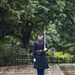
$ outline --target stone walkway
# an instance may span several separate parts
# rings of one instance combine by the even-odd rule
[[[36,72],[36,70],[32,68],[34,67],[31,65],[25,66],[27,65],[22,65],[20,66],[10,66],[4,67],[0,67],[0,75],[37,75]],[[50,65],[50,68],[45,71],[45,75],[63,75],[58,66],[59,65],[53,64],[55,65]]]
[[[63,71],[64,75],[75,75],[75,63],[71,63],[73,64],[60,64],[59,66],[62,71]]]
[[[57,64],[52,65],[54,64],[50,65],[49,72],[48,70],[49,74],[50,75],[64,75],[63,72],[62,72]]]

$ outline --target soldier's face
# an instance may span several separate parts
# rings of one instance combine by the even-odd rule
[[[43,36],[38,36],[38,39],[41,40],[42,40]]]

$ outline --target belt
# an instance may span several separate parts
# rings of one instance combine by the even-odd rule
[[[44,50],[36,50],[36,52],[44,52]]]

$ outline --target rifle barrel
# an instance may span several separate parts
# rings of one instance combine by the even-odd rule
[[[44,26],[44,48],[46,48],[46,31]]]

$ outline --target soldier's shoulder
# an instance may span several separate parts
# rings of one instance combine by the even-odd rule
[[[34,43],[37,43],[38,41],[39,40],[35,40]]]
[[[45,41],[43,40],[42,40],[43,42]]]

